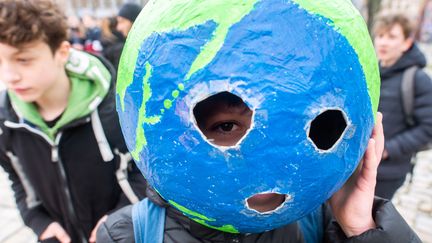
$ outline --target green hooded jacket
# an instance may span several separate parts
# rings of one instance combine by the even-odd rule
[[[53,140],[58,131],[66,125],[89,114],[97,108],[107,94],[110,86],[111,76],[109,71],[99,59],[89,54],[75,50],[71,50],[70,56],[65,66],[67,74],[71,83],[71,91],[67,106],[61,117],[53,127],[49,128],[39,113],[35,104],[22,101],[14,93],[9,90],[9,96],[14,109],[19,117],[31,123]]]

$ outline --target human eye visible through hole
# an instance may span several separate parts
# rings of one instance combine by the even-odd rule
[[[243,101],[240,97],[228,92],[220,92],[222,93],[215,94],[200,102],[196,105],[193,111],[198,127],[211,144],[222,146],[235,146],[247,133],[251,126],[253,112]]]

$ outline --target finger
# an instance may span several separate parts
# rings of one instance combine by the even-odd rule
[[[384,148],[384,142],[385,140],[383,131],[382,118],[383,118],[382,113],[378,112],[377,115],[376,124],[373,131],[372,137],[376,142],[376,153],[378,160],[381,160],[382,155]]]
[[[56,229],[55,237],[62,243],[70,243],[71,241],[71,240],[69,236],[66,232],[62,227],[58,227],[60,228]]]
[[[361,173],[362,178],[371,186],[375,187],[377,172],[377,168],[379,164],[379,161],[376,155],[375,146],[376,148],[376,142],[374,139],[370,139],[368,145],[364,158],[364,162],[363,167]]]

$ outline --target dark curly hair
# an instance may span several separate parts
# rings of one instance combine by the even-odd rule
[[[63,41],[67,40],[67,23],[65,15],[58,5],[51,0],[0,0],[0,43],[2,43],[19,48],[29,43],[36,41],[44,41],[50,48],[53,53],[58,49]]]

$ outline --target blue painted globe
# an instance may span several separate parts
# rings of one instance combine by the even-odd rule
[[[280,227],[305,216],[318,207],[345,183],[357,166],[364,152],[373,127],[379,93],[379,79],[374,51],[366,28],[360,15],[347,0],[258,0],[236,1],[175,0],[167,2],[155,0],[147,4],[134,25],[122,55],[117,88],[118,111],[127,145],[140,169],[150,185],[169,203],[190,218],[206,226],[229,232],[261,232]],[[252,124],[245,137],[233,146],[218,146],[209,142],[197,126],[193,111],[196,104],[211,96],[223,92],[228,92],[241,98],[253,113]],[[285,195],[285,201],[278,207],[266,213],[249,208],[247,201],[250,196],[271,193]],[[336,127],[337,135],[330,133]]]

